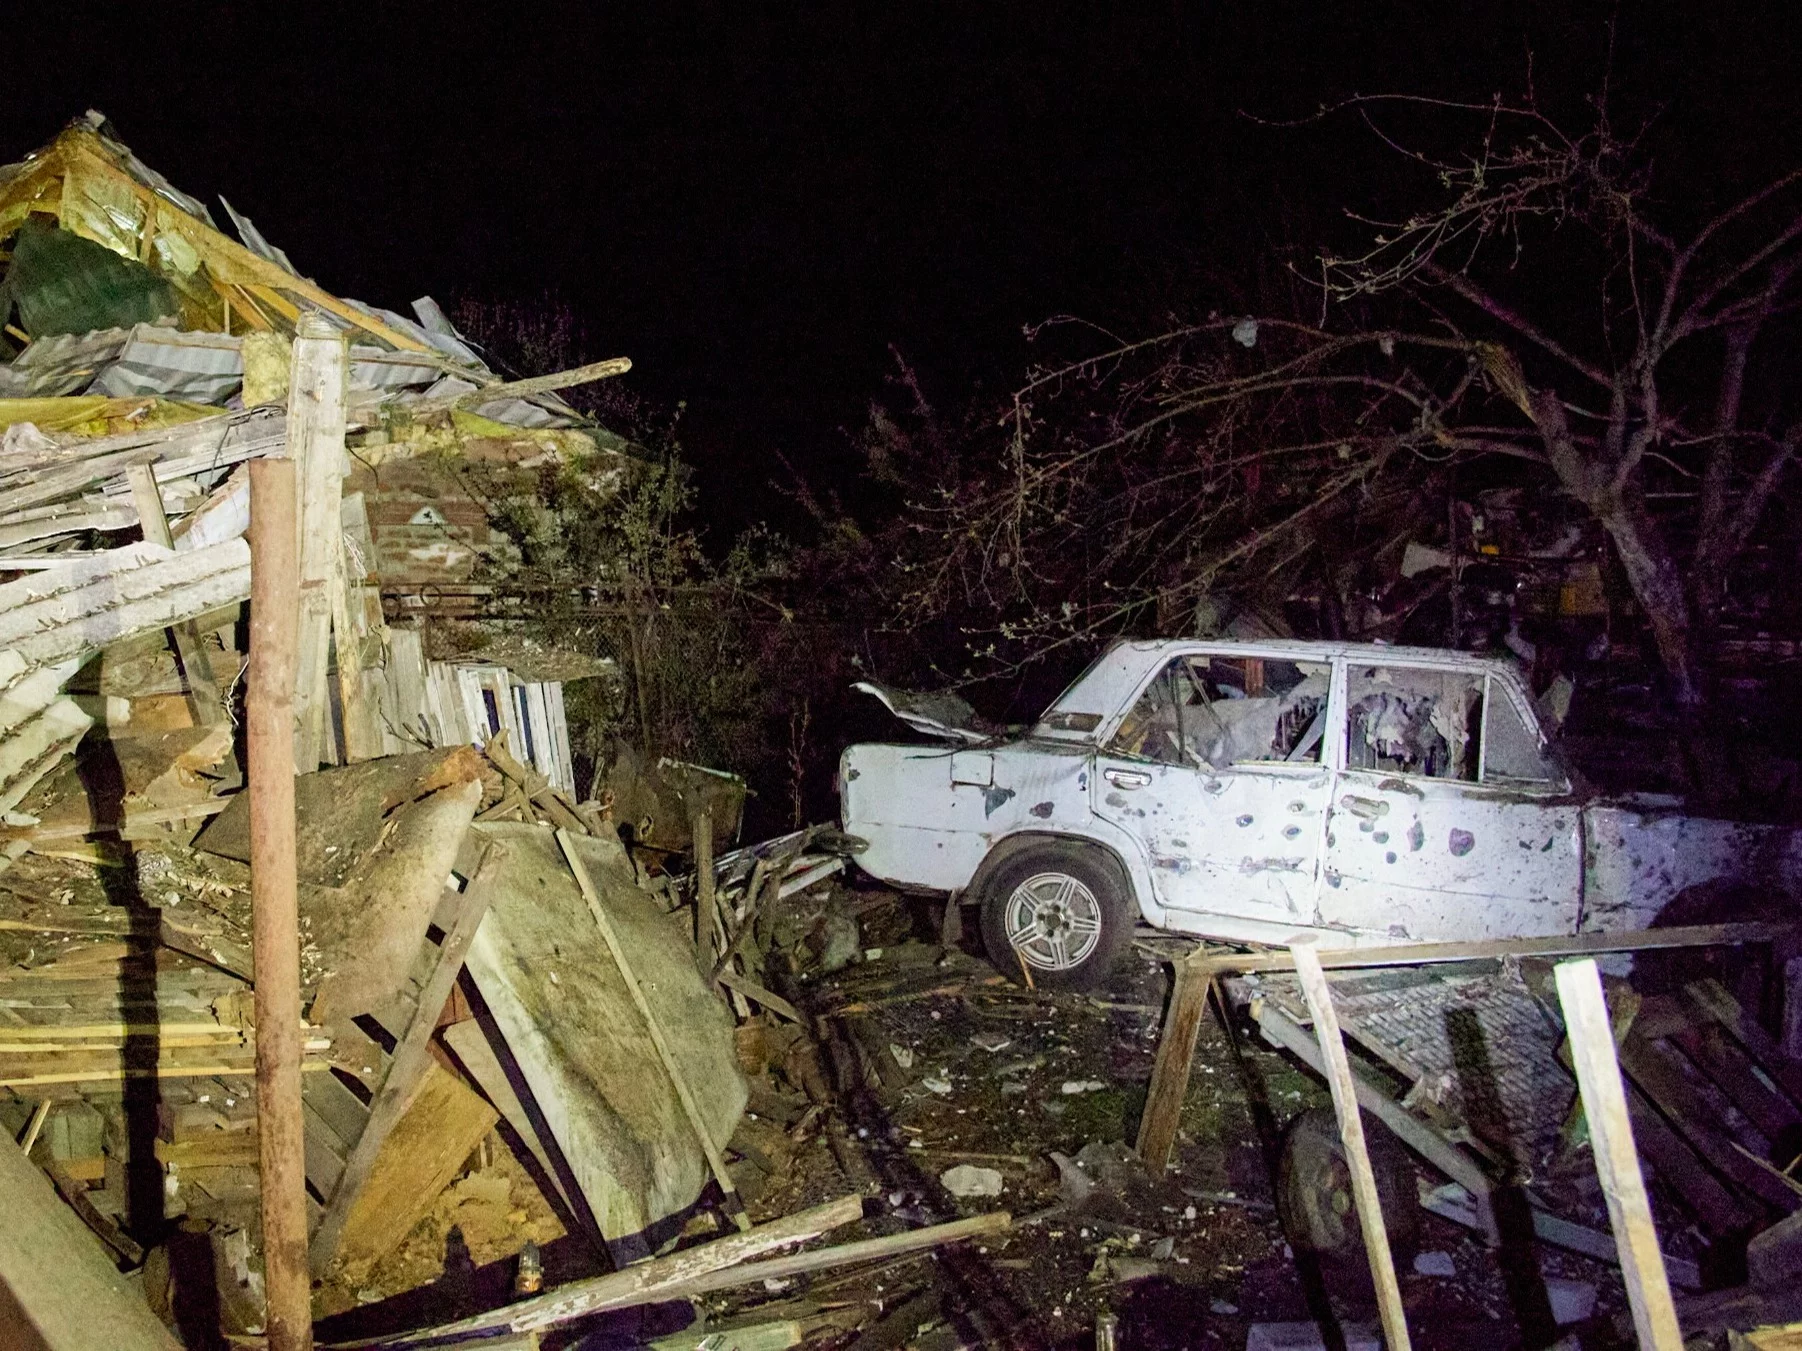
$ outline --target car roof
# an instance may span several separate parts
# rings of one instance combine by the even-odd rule
[[[1124,644],[1143,650],[1179,651],[1203,649],[1225,653],[1241,652],[1249,656],[1276,656],[1301,660],[1328,660],[1339,657],[1376,664],[1423,663],[1481,671],[1496,670],[1519,672],[1512,659],[1473,654],[1460,650],[1333,640],[1172,638],[1144,640],[1123,640]]]

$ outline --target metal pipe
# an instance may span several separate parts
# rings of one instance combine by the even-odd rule
[[[255,989],[256,1061],[261,1205],[269,1351],[312,1351],[301,1087],[301,1022],[294,788],[294,686],[297,661],[299,600],[294,464],[289,459],[258,459],[250,464],[251,611],[247,711]]]

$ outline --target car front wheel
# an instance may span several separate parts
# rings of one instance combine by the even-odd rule
[[[1052,988],[1089,989],[1103,981],[1132,933],[1133,908],[1123,880],[1109,862],[1082,845],[1050,842],[1021,850],[999,866],[983,888],[982,929],[986,951],[999,970],[1014,979]]]

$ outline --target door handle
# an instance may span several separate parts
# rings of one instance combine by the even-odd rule
[[[1110,783],[1123,788],[1141,788],[1149,785],[1152,777],[1146,772],[1109,768],[1103,770],[1103,775]]]

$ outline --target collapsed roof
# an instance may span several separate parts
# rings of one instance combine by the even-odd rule
[[[11,365],[0,366],[0,403],[86,394],[113,399],[157,398],[237,408],[246,406],[244,336],[261,332],[292,336],[302,313],[319,314],[350,337],[352,390],[405,404],[461,399],[501,382],[428,296],[413,302],[414,318],[333,295],[299,273],[285,254],[221,199],[239,239],[223,234],[205,204],[177,189],[124,146],[102,114],[90,110],[39,152],[0,170],[0,240],[11,240],[0,301]],[[521,427],[576,426],[583,419],[548,390],[521,395],[511,390],[461,405],[488,419]],[[10,424],[21,410],[4,408],[0,418]]]

